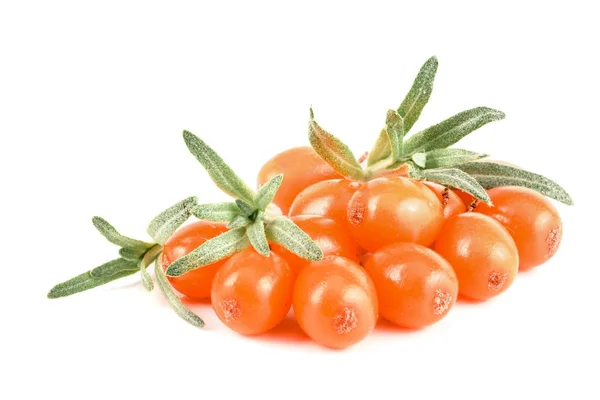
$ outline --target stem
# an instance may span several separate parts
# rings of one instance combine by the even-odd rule
[[[162,251],[162,247],[160,244],[156,244],[147,251],[144,255],[142,259],[139,264],[141,277],[144,288],[148,291],[153,291],[154,285],[151,277],[147,271],[147,267],[159,256]]]
[[[384,174],[384,173],[388,173],[394,170],[399,169],[409,161],[412,156],[407,156],[409,157],[404,157],[397,163],[398,167],[391,170],[387,169],[394,164],[391,159],[385,159],[378,162],[374,164],[366,169],[366,181],[376,178]]]
[[[276,218],[282,216],[283,214],[281,210],[278,206],[273,203],[271,203],[265,208],[264,215],[264,219],[265,223],[271,222],[272,221]]]
[[[163,249],[162,245],[158,244],[156,244],[147,251],[144,255],[142,259],[141,264],[144,268],[146,268],[159,256]]]

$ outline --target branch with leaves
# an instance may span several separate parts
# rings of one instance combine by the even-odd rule
[[[535,173],[497,163],[480,161],[489,155],[462,149],[450,147],[476,130],[491,122],[506,118],[503,112],[487,107],[477,107],[459,113],[437,124],[409,136],[408,133],[420,116],[431,95],[438,64],[437,57],[431,57],[422,66],[410,89],[398,109],[387,111],[385,124],[366,160],[366,169],[359,163],[348,146],[335,136],[323,129],[314,119],[314,111],[310,109],[309,134],[309,141],[316,152],[338,172],[350,180],[364,181],[388,174],[393,171],[408,167],[408,176],[413,179],[430,181],[441,184],[449,188],[461,190],[470,194],[476,199],[491,204],[486,189],[507,185],[522,186],[535,190],[546,196],[569,205],[573,204],[572,199],[566,191],[554,181]]]
[[[156,216],[147,227],[147,232],[154,242],[141,241],[123,235],[102,217],[94,217],[92,221],[97,230],[110,242],[120,247],[119,257],[53,287],[47,295],[51,299],[68,296],[94,288],[139,272],[143,286],[148,291],[154,290],[154,281],[147,270],[153,263],[156,280],[161,292],[178,315],[191,324],[198,327],[204,326],[202,319],[185,307],[169,283],[167,276],[180,276],[188,272],[211,264],[251,246],[260,254],[266,257],[270,256],[270,242],[279,244],[295,254],[310,261],[319,261],[323,256],[322,251],[311,238],[289,219],[282,216],[280,210],[271,203],[283,179],[283,175],[277,175],[255,192],[246,185],[212,148],[192,133],[184,131],[183,136],[187,147],[205,169],[218,187],[233,198],[233,202],[210,204],[198,204],[198,197],[189,197],[168,208]],[[164,272],[160,260],[164,244],[192,215],[202,220],[228,222],[228,231],[207,241],[190,253],[174,262]]]
[[[271,203],[283,180],[282,174],[275,176],[255,193],[243,181],[223,160],[220,156],[201,139],[190,132],[184,130],[183,137],[189,150],[201,164],[214,182],[221,190],[233,198],[233,202],[212,204],[199,204],[192,208],[191,213],[200,219],[218,222],[227,222],[230,230],[207,241],[193,251],[169,265],[166,271],[167,276],[180,276],[188,272],[208,265],[230,256],[250,246],[258,253],[266,257],[270,255],[269,242],[279,244],[291,252],[310,261],[319,261],[323,256],[322,251],[314,241],[287,217],[282,216],[280,210]]]
[[[146,269],[154,263],[158,266],[164,243],[175,231],[190,218],[192,209],[198,202],[196,197],[189,197],[170,207],[156,216],[147,227],[147,232],[155,242],[146,242],[125,236],[118,232],[116,228],[104,219],[100,217],[93,217],[92,222],[98,231],[110,242],[120,247],[119,252],[120,258],[112,260],[53,287],[48,294],[48,298],[54,299],[68,296],[94,288],[139,272],[143,286],[148,291],[152,291],[154,287],[154,282]],[[155,268],[156,279],[161,291],[173,309],[186,320],[196,326],[204,326],[203,320],[185,308],[169,284],[160,268]]]

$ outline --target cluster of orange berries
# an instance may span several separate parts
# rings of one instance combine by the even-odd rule
[[[242,334],[260,334],[273,328],[285,318],[291,307],[302,330],[319,344],[334,348],[344,348],[362,340],[373,330],[380,316],[401,327],[416,329],[431,325],[447,315],[459,296],[481,301],[497,296],[509,288],[520,270],[527,270],[544,263],[554,255],[561,241],[562,223],[557,211],[550,201],[537,192],[523,187],[503,186],[487,190],[493,206],[477,201],[469,194],[434,183],[410,179],[403,169],[365,181],[353,181],[337,173],[309,147],[299,147],[280,153],[266,163],[258,174],[258,186],[262,185],[281,173],[285,178],[272,201],[322,249],[324,257],[321,261],[309,262],[275,243],[270,243],[271,256],[265,258],[250,247],[228,258],[169,279],[172,286],[184,295],[195,298],[210,297],[215,312],[224,324]],[[172,263],[228,229],[225,224],[198,220],[181,228],[165,243],[161,262],[165,270]]]

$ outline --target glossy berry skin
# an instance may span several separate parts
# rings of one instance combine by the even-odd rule
[[[320,215],[334,220],[341,224],[346,224],[347,218],[347,207],[351,198],[361,185],[359,182],[343,179],[330,180],[322,181],[308,187],[299,193],[292,204],[289,213],[290,216],[303,215]]]
[[[475,300],[485,300],[504,292],[513,282],[518,272],[519,258],[516,244],[508,232],[499,222],[485,215],[471,212],[458,215],[451,218],[446,222],[434,246],[435,251],[450,263],[457,275],[460,295]]]
[[[376,251],[380,248],[393,243],[402,242],[412,242],[426,246],[431,245],[439,233],[443,223],[443,211],[441,203],[433,192],[421,182],[403,177],[385,177],[372,180],[361,187],[353,196],[348,204],[347,215],[351,234],[362,248],[370,252]]]
[[[224,224],[216,223],[205,221],[197,221],[184,226],[175,232],[164,244],[161,262],[164,270],[172,263],[178,259],[186,255],[197,248],[206,241],[215,237],[228,230]],[[179,292],[190,298],[202,299],[210,297],[212,282],[215,275],[225,262],[225,259],[217,262],[191,271],[179,277],[167,277],[171,285]]]
[[[469,210],[475,200],[475,197],[474,197],[470,194],[461,190],[455,189],[456,190],[452,190],[452,191],[456,196],[460,198],[464,205],[466,210]],[[480,203],[478,200],[476,204]]]
[[[281,322],[290,310],[294,280],[293,273],[283,258],[274,253],[267,257],[260,255],[252,248],[248,248],[230,257],[216,275],[213,281],[211,297],[212,306],[218,317],[226,326],[239,333],[246,335],[253,335],[267,332]]]
[[[433,182],[425,181],[424,184],[431,190],[435,193],[441,203],[443,208],[443,212],[444,220],[446,220],[453,216],[466,212],[467,208],[461,198],[453,191],[446,188],[442,185]]]
[[[458,281],[455,273],[450,264],[443,258],[432,250],[423,246],[412,243],[397,243],[382,248],[370,256],[365,263],[364,268],[372,279],[377,290],[379,305],[379,314],[385,318],[401,327],[416,329],[425,327],[438,321],[448,313],[455,303],[458,293]]]
[[[290,218],[296,225],[311,237],[323,252],[324,256],[334,255],[344,257],[353,261],[358,262],[361,254],[359,247],[343,226],[330,219],[319,216],[311,215],[298,215]],[[310,261],[297,256],[278,244],[270,243],[271,249],[285,260],[296,276]]]
[[[549,260],[556,252],[561,242],[563,227],[559,213],[549,200],[537,192],[527,188],[511,186],[504,186],[491,189],[488,192],[494,206],[489,206],[483,203],[478,204],[474,211],[490,216],[499,222],[508,230],[515,242],[519,253],[519,267],[521,271],[533,268]]]
[[[296,147],[284,151],[276,155],[264,164],[260,170],[257,177],[257,184],[259,187],[274,177],[279,174],[283,174],[284,178],[281,185],[274,198],[273,202],[280,207],[284,215],[287,215],[290,207],[296,196],[304,189],[313,184],[324,180],[340,178],[342,177],[336,172],[323,160],[318,155],[311,147]]]
[[[318,343],[327,347],[340,349],[350,346],[364,339],[375,327],[378,316],[377,296],[373,282],[362,268],[357,264],[341,257],[329,256],[318,262],[312,263],[304,268],[300,273],[294,286],[293,305],[296,318],[300,326],[306,334]]]

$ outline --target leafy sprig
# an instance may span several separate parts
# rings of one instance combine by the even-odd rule
[[[269,240],[280,244],[293,253],[310,261],[320,260],[323,256],[322,251],[315,242],[290,220],[280,215],[280,211],[272,205],[272,201],[284,178],[282,174],[275,176],[255,193],[243,181],[223,160],[220,156],[201,139],[188,131],[184,131],[183,136],[189,150],[201,164],[218,187],[233,198],[233,202],[225,203],[195,205],[190,212],[198,218],[214,221],[227,222],[229,230],[207,241],[183,257],[170,264],[166,271],[166,276],[180,276],[188,272],[208,265],[230,256],[250,246],[258,253],[266,257],[270,255]]]
[[[538,174],[495,163],[478,161],[489,155],[450,147],[486,124],[506,118],[504,113],[489,107],[477,107],[459,113],[439,123],[409,136],[408,133],[420,116],[431,95],[438,64],[437,57],[431,57],[422,66],[409,91],[398,109],[387,111],[385,124],[367,158],[366,169],[360,165],[349,148],[341,140],[318,125],[314,118],[314,111],[310,109],[309,140],[315,151],[338,172],[350,179],[362,181],[385,175],[408,165],[409,178],[432,181],[454,189],[458,189],[470,194],[479,200],[491,204],[491,201],[485,189],[506,185],[524,186],[536,190],[542,194],[566,204],[572,204],[572,200],[566,191],[555,182]]]
[[[146,269],[155,262],[159,267],[155,269],[156,280],[161,291],[171,306],[181,317],[195,326],[201,327],[205,324],[199,317],[185,307],[171,288],[161,269],[159,260],[163,249],[162,245],[192,214],[192,210],[197,204],[197,197],[190,197],[170,207],[156,216],[147,227],[148,234],[153,238],[155,242],[148,242],[135,239],[125,236],[118,232],[116,228],[101,217],[93,217],[92,221],[97,230],[110,242],[120,247],[119,252],[120,257],[103,264],[66,281],[56,285],[48,292],[48,298],[54,299],[68,296],[85,291],[134,274],[139,272],[143,286],[147,291],[151,291],[155,288],[152,277]]]

